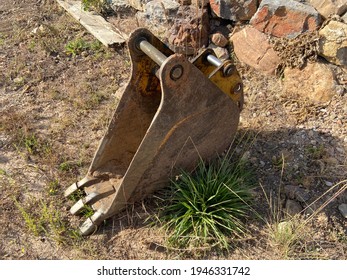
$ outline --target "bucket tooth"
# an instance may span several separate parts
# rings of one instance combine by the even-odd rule
[[[98,193],[94,192],[95,193],[88,194],[86,197],[79,200],[70,208],[70,213],[74,215],[80,213],[80,212],[85,206],[86,205],[96,199],[99,195]]]
[[[182,169],[189,171],[194,169],[200,160],[208,160],[225,151],[232,141],[236,132],[243,103],[242,81],[236,69],[231,61],[222,62],[216,58],[213,50],[206,50],[190,61],[183,55],[175,54],[148,30],[141,28],[131,34],[128,44],[132,67],[131,76],[116,108],[107,130],[99,145],[85,178],[73,184],[63,194],[69,196],[78,190],[83,190],[86,196],[77,202],[70,210],[73,215],[79,213],[85,205],[90,205],[95,212],[79,228],[83,235],[93,234],[102,221],[122,211],[128,203],[132,203],[157,190],[166,186],[173,177],[179,174]]]
[[[89,235],[93,233],[97,230],[97,225],[101,223],[104,219],[102,210],[99,210],[96,212],[90,217],[85,220],[79,228],[80,231],[82,235]]]
[[[99,179],[91,177],[86,176],[81,180],[72,184],[65,190],[64,195],[66,197],[67,197],[73,194],[78,190],[89,185],[96,183]]]
[[[84,197],[77,201],[70,209],[70,213],[72,214],[76,214],[80,213],[83,208],[87,205],[92,205],[99,202],[108,197],[114,193],[115,193],[115,190],[113,186],[107,183],[100,183],[96,185],[98,187],[93,187],[90,193],[89,193]]]

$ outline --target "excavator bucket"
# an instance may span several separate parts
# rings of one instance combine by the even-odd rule
[[[231,142],[236,131],[243,102],[243,95],[241,79],[231,61],[222,62],[216,58],[212,50],[206,50],[190,61],[183,55],[175,54],[164,44],[146,29],[139,29],[131,34],[128,44],[132,65],[131,77],[121,97],[105,135],[99,145],[86,176],[81,180],[71,185],[65,192],[66,198],[80,189],[86,195],[70,208],[71,214],[77,214],[88,204],[95,211],[79,228],[83,235],[93,234],[100,223],[124,209],[128,203],[132,203],[155,191],[168,185],[169,180],[183,170],[193,170],[199,160],[208,160],[225,150]]]

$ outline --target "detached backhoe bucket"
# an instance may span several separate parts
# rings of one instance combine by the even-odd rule
[[[95,212],[80,227],[82,234],[87,235],[93,233],[101,222],[122,210],[127,204],[141,199],[150,193],[167,185],[170,179],[183,169],[192,170],[200,159],[207,160],[224,151],[231,142],[237,128],[243,101],[243,97],[241,80],[235,68],[230,61],[223,63],[217,59],[212,51],[207,50],[191,62],[182,55],[175,54],[146,29],[138,29],[131,35],[128,43],[132,64],[131,77],[116,109],[107,131],[97,150],[86,177],[70,186],[65,192],[65,197],[82,188],[86,195],[71,208],[70,212],[76,214],[89,204]]]

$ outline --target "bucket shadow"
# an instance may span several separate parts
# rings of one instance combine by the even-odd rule
[[[257,213],[265,217],[269,215],[270,207],[263,193],[270,197],[277,198],[282,208],[286,209],[286,201],[290,200],[297,206],[303,215],[310,215],[337,192],[342,192],[321,210],[331,219],[346,229],[346,222],[337,207],[342,203],[347,203],[346,181],[343,185],[338,183],[347,179],[346,149],[343,142],[328,133],[324,133],[311,129],[298,129],[294,128],[274,131],[239,130],[230,151],[237,158],[243,157],[249,163],[249,167],[253,170],[257,185],[254,190],[254,208]],[[138,230],[148,226],[152,216],[158,213],[156,194],[152,194],[142,201],[128,206],[126,210],[110,219],[99,230],[96,234],[103,234],[106,240],[117,238],[125,230]],[[157,241],[151,242],[147,240],[147,250],[166,251]],[[305,196],[300,198],[293,196],[289,193],[295,189],[300,189]],[[245,223],[262,223],[255,219],[251,218]],[[312,204],[318,197],[322,197],[316,203]],[[326,193],[330,188],[330,192]]]

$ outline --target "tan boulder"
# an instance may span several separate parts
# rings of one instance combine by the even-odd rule
[[[266,74],[274,74],[276,69],[280,63],[280,59],[277,54],[269,43],[267,36],[263,33],[252,27],[248,26],[240,31],[232,35],[231,40],[236,55],[239,60]]]
[[[337,84],[335,75],[331,68],[326,64],[319,62],[309,63],[302,69],[296,69],[286,68],[284,71],[284,88],[287,94],[300,98],[303,98],[310,101],[315,104],[321,104],[330,101],[332,97],[336,92],[337,88]]]
[[[342,22],[330,21],[329,24],[319,31],[320,38],[319,43],[319,54],[325,58],[330,62],[336,64],[336,65],[347,66],[347,24]]]
[[[308,0],[308,1],[323,17],[327,18],[331,15],[337,14],[338,15],[343,15],[347,10],[347,1],[345,0]]]

